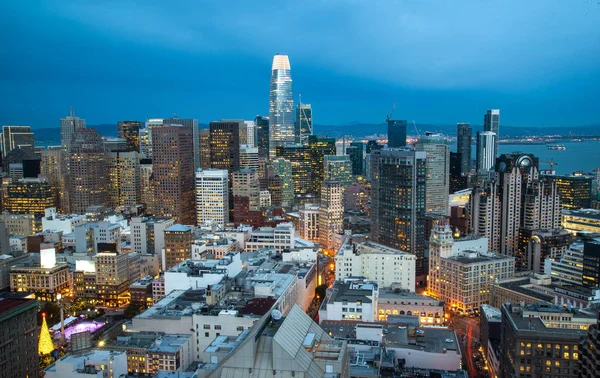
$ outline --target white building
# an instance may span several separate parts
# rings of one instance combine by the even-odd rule
[[[496,156],[495,146],[497,137],[496,133],[489,131],[477,132],[477,145],[476,168],[478,174],[484,174],[488,172],[495,164]]]
[[[321,188],[321,201],[318,222],[319,243],[326,249],[334,249],[334,235],[339,234],[343,232],[343,222],[344,206],[343,202],[344,196],[344,186],[338,182],[334,181],[324,181]]]
[[[247,144],[245,145],[241,145],[239,154],[240,154],[239,162],[240,164],[240,169],[250,169],[258,171],[259,167],[258,148]]]
[[[84,378],[118,378],[127,376],[128,372],[127,367],[127,353],[121,350],[99,349],[92,349],[90,350],[72,353],[68,353],[44,370],[46,378],[75,378],[79,377]]]
[[[164,272],[165,290],[165,295],[174,290],[200,289],[204,289],[210,285],[214,285],[219,283],[226,277],[232,278],[237,276],[242,270],[242,265],[239,253],[230,253],[217,260],[207,260],[201,261],[187,260]]]
[[[86,221],[86,215],[79,215],[75,214],[67,215],[58,215],[56,208],[49,208],[45,210],[45,215],[42,219],[42,231],[50,230],[51,231],[62,231],[64,235],[74,232],[75,227],[84,224]]]
[[[285,250],[292,250],[295,246],[295,228],[293,223],[281,223],[274,227],[261,227],[252,232],[249,239],[246,244],[246,251],[250,252],[266,248],[274,248],[279,254]]]
[[[271,194],[268,190],[264,190],[259,192],[259,199],[260,207],[262,208],[266,207],[270,207],[272,199]]]
[[[196,186],[196,214],[197,224],[202,224],[210,222],[214,222],[222,227],[229,219],[229,202],[228,171],[224,170],[210,169],[206,170],[198,169],[195,176]]]
[[[244,121],[245,126],[246,130],[246,142],[245,144],[251,147],[255,147],[256,125],[254,120],[249,120],[251,121]]]
[[[319,240],[318,228],[319,224],[319,206],[311,204],[305,204],[304,207],[299,210],[299,236],[304,239],[314,242],[318,242]]]
[[[300,248],[295,248],[292,250],[282,252],[282,262],[301,261],[313,261],[313,262],[317,260],[318,249],[315,247],[304,247]]]
[[[340,321],[344,320],[357,321],[373,322],[377,320],[377,299],[379,292],[378,285],[373,283],[364,283],[350,282],[344,283],[340,281],[336,281],[333,287],[331,294],[327,297],[319,310],[319,323],[328,320]]]
[[[148,254],[152,254],[160,256],[164,247],[164,230],[175,224],[174,218],[162,217],[133,217],[130,223],[132,252],[137,252],[142,255]]]
[[[398,284],[403,289],[407,289],[414,292],[415,288],[415,255],[388,247],[376,243],[368,242],[353,244],[350,239],[342,245],[335,256],[336,268],[336,279],[341,280],[348,277],[364,277],[366,280],[378,283],[382,287],[388,287],[394,284]]]
[[[430,296],[446,302],[447,306],[462,312],[470,313],[478,310],[481,304],[488,304],[490,300],[490,284],[497,280],[509,279],[514,277],[514,257],[487,252],[488,240],[483,237],[468,237],[455,241],[449,225],[444,222],[435,225],[430,238],[430,250],[428,292]]]

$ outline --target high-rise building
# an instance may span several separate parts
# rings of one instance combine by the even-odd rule
[[[95,129],[81,128],[75,131],[72,135],[72,139],[70,143],[70,192],[71,208],[72,212],[79,214],[84,214],[89,206],[98,205],[107,205],[107,169],[102,137]]]
[[[287,55],[276,54],[273,59],[270,88],[269,142],[269,157],[275,157],[277,147],[295,144],[299,136],[295,135],[294,116],[294,103],[290,62]]]
[[[311,151],[310,147],[299,145],[292,145],[290,146],[281,146],[277,148],[277,156],[283,158],[291,163],[293,188],[295,194],[305,195],[312,193],[312,164],[313,166]]]
[[[255,147],[258,147],[259,151],[259,157],[262,159],[269,159],[269,140],[270,136],[269,131],[269,117],[261,116],[257,115],[255,119],[256,134]]]
[[[141,158],[139,162],[139,171],[140,193],[140,203],[144,206],[146,214],[156,214],[156,204],[157,200],[155,196],[155,186],[152,174],[153,172],[153,167],[152,160],[145,158]]]
[[[377,140],[369,140],[366,145],[366,153],[369,154],[373,151],[375,150],[379,150],[383,149],[384,146],[380,144],[379,144]]]
[[[123,206],[132,206],[140,203],[140,194],[141,190],[140,181],[140,162],[137,150],[127,149],[129,150],[119,150],[111,151],[106,153],[107,169],[108,206],[112,209]]]
[[[592,378],[597,377],[600,365],[600,316],[599,314],[597,323],[592,325],[588,329],[588,334],[582,343],[582,347],[580,361],[579,378]]]
[[[283,158],[275,158],[269,165],[272,170],[272,176],[278,176],[281,184],[281,202],[274,201],[272,196],[272,205],[285,206],[292,206],[294,201],[295,183],[294,184],[293,167],[292,162]],[[268,186],[271,186],[269,181]],[[271,191],[270,187],[268,191]]]
[[[490,131],[485,131],[483,132],[477,132],[476,168],[478,174],[485,174],[490,171],[493,167],[496,160],[496,156],[494,156],[497,137],[495,133]]]
[[[569,247],[571,240],[571,236],[568,231],[555,229],[551,230],[521,228],[519,236],[519,245],[518,264],[517,269],[520,271],[532,271],[539,274],[544,274],[546,270],[545,266],[547,259],[556,259],[565,254]]]
[[[139,133],[142,128],[142,123],[138,121],[122,121],[118,123],[118,137],[125,140],[129,150],[135,151],[139,151],[140,147]]]
[[[30,126],[3,126],[1,135],[2,155],[3,159],[7,154],[16,149],[23,149],[33,151],[34,143],[34,136]]]
[[[164,231],[165,255],[165,265],[162,270],[167,270],[187,259],[191,259],[191,250],[193,238],[193,227],[179,224],[175,224]]]
[[[311,166],[310,175],[310,180],[311,184],[310,193],[317,195],[320,193],[322,184],[324,180],[324,157],[327,155],[336,155],[335,138],[320,137],[312,135],[308,137],[308,143],[310,151]]]
[[[64,150],[62,146],[49,146],[48,148],[41,151],[40,171],[40,175],[47,180],[51,187],[55,197],[54,201],[56,205],[62,213],[69,213],[70,207],[68,203],[68,188],[65,187],[64,171],[66,167],[64,163]]]
[[[387,121],[388,129],[388,148],[398,148],[406,146],[407,128],[407,120],[391,120],[391,119]]]
[[[153,173],[155,185],[155,197],[157,198],[156,215],[176,218],[177,222],[185,224],[195,224],[194,203],[193,132],[191,127],[179,125],[164,125],[159,127],[153,127],[152,133],[153,155]]]
[[[421,151],[403,150],[377,150],[370,153],[372,175],[371,194],[371,239],[377,243],[416,255],[416,268],[417,276],[422,276],[424,271],[425,226],[426,176],[426,153]]]
[[[299,236],[304,239],[313,242],[319,242],[319,219],[320,207],[316,205],[310,204],[304,204],[304,206],[299,209]]]
[[[344,208],[343,204],[344,194],[344,187],[338,182],[328,180],[323,182],[320,196],[321,200],[319,215],[319,240],[322,247],[326,249],[334,249],[334,235],[343,233],[343,218]]]
[[[350,159],[352,164],[352,175],[364,175],[364,144],[361,142],[352,142],[350,146],[346,150],[346,154],[350,155]]]
[[[597,288],[600,283],[600,240],[593,240],[584,242],[582,278],[582,286],[589,288]]]
[[[592,177],[584,175],[580,173],[575,173],[571,175],[551,175],[545,176],[556,182],[557,187],[560,194],[562,207],[564,209],[574,210],[590,208],[591,204],[592,188]]]
[[[224,226],[229,220],[229,195],[228,172],[225,170],[207,169],[209,170],[200,170],[196,171],[196,223],[200,225],[207,223],[213,222],[220,226]]]
[[[450,176],[449,189],[449,193],[455,193],[462,190],[466,189],[468,187],[469,177],[468,175],[463,175],[461,171],[461,160],[462,158],[460,153],[450,152],[449,174]]]
[[[249,213],[261,210],[260,209],[260,188],[258,176],[258,172],[251,169],[242,169],[232,174],[232,188],[234,200],[234,209],[233,213],[235,226],[243,223],[249,223]]]
[[[7,298],[0,300],[0,327],[3,333],[3,346],[0,350],[0,361],[2,361],[2,368],[3,376],[10,377],[39,377],[39,371],[38,342],[40,331],[37,321],[40,303],[33,299]]]
[[[258,147],[252,147],[249,145],[240,145],[239,159],[240,159],[239,163],[240,169],[252,169],[258,171],[259,166]]]
[[[194,156],[193,161],[194,171],[200,167],[200,141],[198,123],[198,119],[185,119],[179,118],[176,114],[171,118],[167,118],[163,120],[163,124],[179,124],[188,127],[192,128],[193,148]]]
[[[40,216],[45,213],[45,209],[50,208],[55,206],[55,195],[51,186],[45,178],[25,178],[9,184],[6,188],[6,193],[4,197],[4,210],[10,213],[23,214],[34,214]]]
[[[416,151],[422,151],[426,153],[426,211],[437,214],[447,216],[449,211],[449,183],[450,179],[449,174],[450,152],[443,136],[439,134],[428,133],[424,136],[420,136],[418,143],[414,146]]]
[[[66,149],[67,153],[70,153],[70,146],[73,134],[77,130],[81,128],[86,128],[86,120],[75,116],[73,108],[72,108],[69,116],[60,119],[61,139],[61,145]]]
[[[208,169],[211,167],[210,134],[210,129],[202,129],[199,131],[200,143],[200,165],[202,169]]]
[[[156,127],[162,127],[163,124],[166,124],[162,118],[150,118],[145,121],[145,127],[140,133],[140,153],[146,158],[152,159],[153,155],[153,129]]]
[[[498,153],[499,138],[500,138],[499,130],[500,110],[498,109],[492,109],[487,111],[484,117],[484,131],[492,132],[496,134],[496,139],[494,142],[494,160],[499,156]]]
[[[95,256],[96,282],[96,288],[97,298],[100,302],[102,306],[113,308],[121,307],[127,304],[129,300],[129,294],[128,290],[130,282],[129,277],[129,255],[115,251],[99,251]]]
[[[469,123],[457,123],[457,151],[460,155],[460,171],[462,175],[466,175],[470,173],[471,161],[471,151],[472,129]]]
[[[469,201],[468,207],[469,219],[469,231],[474,234],[485,237],[488,241],[488,250],[497,253],[501,252],[500,245],[500,237],[499,232],[501,221],[501,203],[498,191],[499,187],[495,181],[487,181],[473,188]]]
[[[296,106],[296,121],[295,126],[296,128],[295,133],[299,138],[297,142],[301,144],[307,144],[308,136],[312,135],[313,131],[313,127],[312,110],[311,104],[303,104],[301,103]]]
[[[247,145],[250,147],[256,147],[256,125],[254,120],[249,120],[251,121],[244,121],[246,140],[244,143],[240,143],[243,144]]]
[[[335,181],[339,183],[345,188],[352,184],[352,164],[348,155],[342,155],[338,156],[334,155],[325,155],[324,158],[324,180]]]
[[[210,146],[211,168],[217,169],[228,170],[230,175],[240,169],[240,128],[244,127],[244,122],[240,120],[223,120],[210,123]]]

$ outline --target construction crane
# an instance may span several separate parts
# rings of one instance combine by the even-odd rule
[[[547,163],[550,165],[550,173],[552,174],[554,172],[553,169],[555,165],[558,165],[558,162],[554,161],[554,159],[549,159],[551,160],[540,160],[540,162]]]
[[[392,119],[393,113],[397,105],[396,101],[393,105],[393,106],[389,115],[387,115],[386,120],[386,122],[388,122]]]
[[[420,134],[418,129],[414,120],[412,121],[416,134],[417,134],[417,138],[420,138]]]

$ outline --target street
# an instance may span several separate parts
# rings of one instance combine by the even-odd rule
[[[456,331],[458,337],[459,337],[461,349],[463,356],[464,369],[468,372],[469,377],[488,377],[486,370],[484,370],[479,350],[480,342],[480,330],[479,319],[478,317],[472,318],[452,314],[448,324],[448,326]]]

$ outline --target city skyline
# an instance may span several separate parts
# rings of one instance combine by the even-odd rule
[[[398,102],[397,117],[431,123],[480,122],[482,109],[502,108],[504,125],[531,126],[571,126],[597,123],[592,100],[598,97],[598,67],[592,64],[599,55],[600,32],[592,26],[600,20],[600,8],[597,4],[552,2],[519,2],[520,12],[511,12],[501,3],[464,1],[457,5],[406,4],[377,7],[353,3],[331,24],[320,15],[336,9],[336,3],[292,4],[276,12],[260,3],[247,10],[246,4],[233,4],[240,10],[233,17],[243,25],[236,31],[225,30],[219,21],[232,16],[228,9],[189,4],[172,9],[155,2],[142,9],[133,5],[87,4],[30,7],[27,3],[4,11],[6,44],[0,79],[7,90],[0,107],[3,125],[31,125],[33,129],[53,126],[71,104],[92,125],[176,113],[205,122],[223,118],[248,119],[268,112],[268,69],[272,56],[279,52],[289,55],[294,62],[295,93],[317,110],[315,124],[382,123],[392,103]],[[162,28],[149,27],[163,17],[176,16],[184,16],[176,27]],[[360,16],[364,32],[345,33]],[[253,27],[262,19],[261,14],[274,22],[269,28]],[[491,14],[495,27],[490,29],[481,14]],[[554,25],[552,14],[562,14],[560,29]],[[194,22],[199,11],[211,22]],[[298,44],[288,43],[295,34],[303,37]],[[393,59],[396,54],[406,56],[407,51],[413,59]]]

